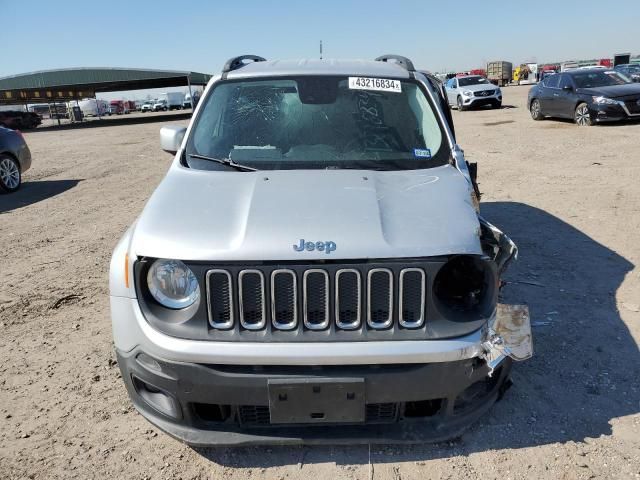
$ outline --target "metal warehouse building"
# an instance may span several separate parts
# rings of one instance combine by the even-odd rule
[[[158,88],[188,86],[191,94],[191,85],[206,85],[212,75],[197,72],[183,71],[112,68],[74,68],[33,72],[0,78],[0,104],[23,105],[34,103],[55,103],[94,97],[99,92],[106,92]]]

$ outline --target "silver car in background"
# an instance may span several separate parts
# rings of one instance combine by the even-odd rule
[[[31,154],[21,132],[0,127],[0,193],[10,193],[18,190],[21,184],[22,173],[30,168],[31,164]]]
[[[502,93],[499,87],[491,83],[484,77],[477,75],[451,78],[446,82],[445,87],[448,101],[450,105],[455,106],[461,111],[469,108],[490,105],[494,108],[501,108],[502,102]]]

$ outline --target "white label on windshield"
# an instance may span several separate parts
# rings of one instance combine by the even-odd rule
[[[385,91],[399,93],[401,92],[401,82],[398,80],[363,77],[349,77],[349,89],[369,90],[380,91]]]

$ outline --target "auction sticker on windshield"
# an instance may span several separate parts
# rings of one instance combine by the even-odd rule
[[[349,77],[349,89],[371,90],[380,91],[385,91],[399,93],[401,92],[401,82],[398,80],[363,77]]]

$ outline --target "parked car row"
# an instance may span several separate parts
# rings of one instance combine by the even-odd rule
[[[580,126],[631,119],[640,119],[640,66],[632,65],[619,65],[614,69],[599,66],[569,70],[558,73],[550,72],[544,75],[541,81],[532,87],[529,93],[527,106],[533,119],[540,120],[547,118],[563,118],[570,119]],[[448,79],[444,85],[448,104],[460,111],[487,105],[499,109],[502,105],[502,93],[499,87],[481,75],[466,75]]]

